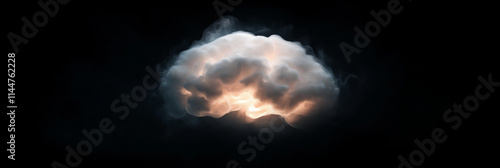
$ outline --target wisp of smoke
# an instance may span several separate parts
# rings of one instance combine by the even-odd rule
[[[250,120],[269,115],[278,115],[284,118],[287,123],[292,125],[305,116],[319,112],[331,110],[337,99],[339,89],[334,79],[334,75],[319,63],[313,56],[306,54],[306,50],[300,43],[287,41],[277,35],[272,35],[268,37],[255,35],[245,31],[238,31],[216,38],[210,37],[211,41],[190,48],[180,53],[176,61],[170,68],[165,70],[160,89],[160,93],[170,104],[169,114],[177,119],[187,113],[199,117],[206,116],[219,118],[231,112],[238,112]]]

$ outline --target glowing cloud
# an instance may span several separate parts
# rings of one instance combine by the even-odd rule
[[[291,125],[304,116],[320,111],[330,110],[335,103],[339,90],[335,82],[333,74],[328,71],[311,55],[307,55],[305,49],[301,44],[287,41],[277,35],[272,35],[268,37],[254,35],[247,32],[238,31],[218,38],[208,43],[198,45],[180,53],[174,65],[165,71],[160,92],[175,108],[169,110],[171,115],[175,117],[181,116],[186,113],[196,116],[207,116],[219,118],[231,112],[237,111],[250,119],[254,119],[268,115],[280,115]]]

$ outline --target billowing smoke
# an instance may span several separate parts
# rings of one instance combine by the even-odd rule
[[[332,109],[339,92],[338,87],[334,79],[334,75],[319,63],[313,56],[306,54],[305,48],[299,43],[287,41],[277,35],[272,35],[268,37],[255,35],[244,31],[237,31],[217,38],[210,37],[211,41],[193,47],[180,53],[174,64],[165,71],[160,92],[170,105],[169,114],[174,117],[180,117],[187,113],[198,117],[205,116],[219,118],[231,112],[238,112],[250,119],[254,119],[267,115],[278,115],[282,117],[291,125],[305,116],[321,111],[326,112]]]

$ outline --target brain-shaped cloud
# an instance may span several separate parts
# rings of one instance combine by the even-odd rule
[[[311,55],[307,55],[303,46],[298,43],[289,42],[276,35],[272,35],[268,37],[254,35],[250,33],[239,31],[218,38],[208,43],[196,46],[180,53],[175,63],[165,73],[160,91],[169,103],[174,107],[168,111],[173,116],[181,116],[186,113],[196,116],[207,116],[219,118],[230,112],[237,111],[252,119],[271,114],[282,116],[291,125],[300,118],[317,112],[331,109],[336,100],[339,90],[334,80],[334,75],[327,70]]]

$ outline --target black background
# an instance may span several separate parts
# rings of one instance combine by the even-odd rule
[[[368,11],[385,9],[388,1],[317,1],[288,1],[276,2],[245,0],[232,11],[223,14],[235,17],[243,30],[258,30],[265,27],[268,31],[254,32],[262,35],[277,34],[289,41],[297,41],[310,46],[318,53],[324,53],[323,61],[341,81],[351,74],[356,75],[357,79],[349,80],[342,88],[337,108],[338,115],[310,130],[300,130],[287,126],[283,132],[276,133],[272,142],[249,163],[237,151],[237,146],[250,135],[255,136],[269,117],[253,124],[232,121],[232,114],[219,119],[189,117],[183,120],[175,120],[166,115],[163,100],[155,90],[122,122],[109,108],[110,104],[122,94],[129,94],[133,87],[142,84],[142,79],[147,73],[144,66],[166,65],[174,59],[174,55],[189,48],[192,42],[200,39],[204,30],[218,19],[211,1],[167,1],[163,2],[149,1],[124,2],[72,1],[62,6],[56,16],[16,53],[16,87],[18,108],[16,118],[16,161],[8,161],[9,165],[34,165],[48,168],[53,161],[64,162],[66,145],[74,146],[84,138],[80,130],[97,128],[100,119],[107,117],[113,120],[117,130],[104,136],[102,144],[94,148],[92,153],[84,158],[79,167],[111,167],[134,166],[167,167],[224,167],[229,160],[236,160],[244,167],[305,167],[302,165],[332,167],[397,167],[399,154],[406,157],[416,147],[412,140],[428,138],[435,127],[444,128],[448,136],[446,143],[437,145],[435,153],[426,159],[422,167],[484,167],[495,163],[498,156],[497,117],[499,97],[496,92],[487,100],[481,103],[479,109],[455,131],[449,129],[451,124],[443,122],[441,114],[455,103],[461,103],[466,96],[473,94],[478,82],[477,77],[493,73],[493,80],[500,81],[495,42],[498,28],[495,24],[493,4],[456,2],[401,1],[404,8],[401,14],[393,15],[391,23],[358,55],[352,56],[352,63],[347,63],[337,45],[343,41],[352,44],[354,26],[364,27],[366,22],[373,20]],[[9,1],[4,7],[4,35],[11,31],[20,35],[23,15],[29,18],[40,9],[36,1]],[[4,53],[13,52],[8,40],[4,38]]]

